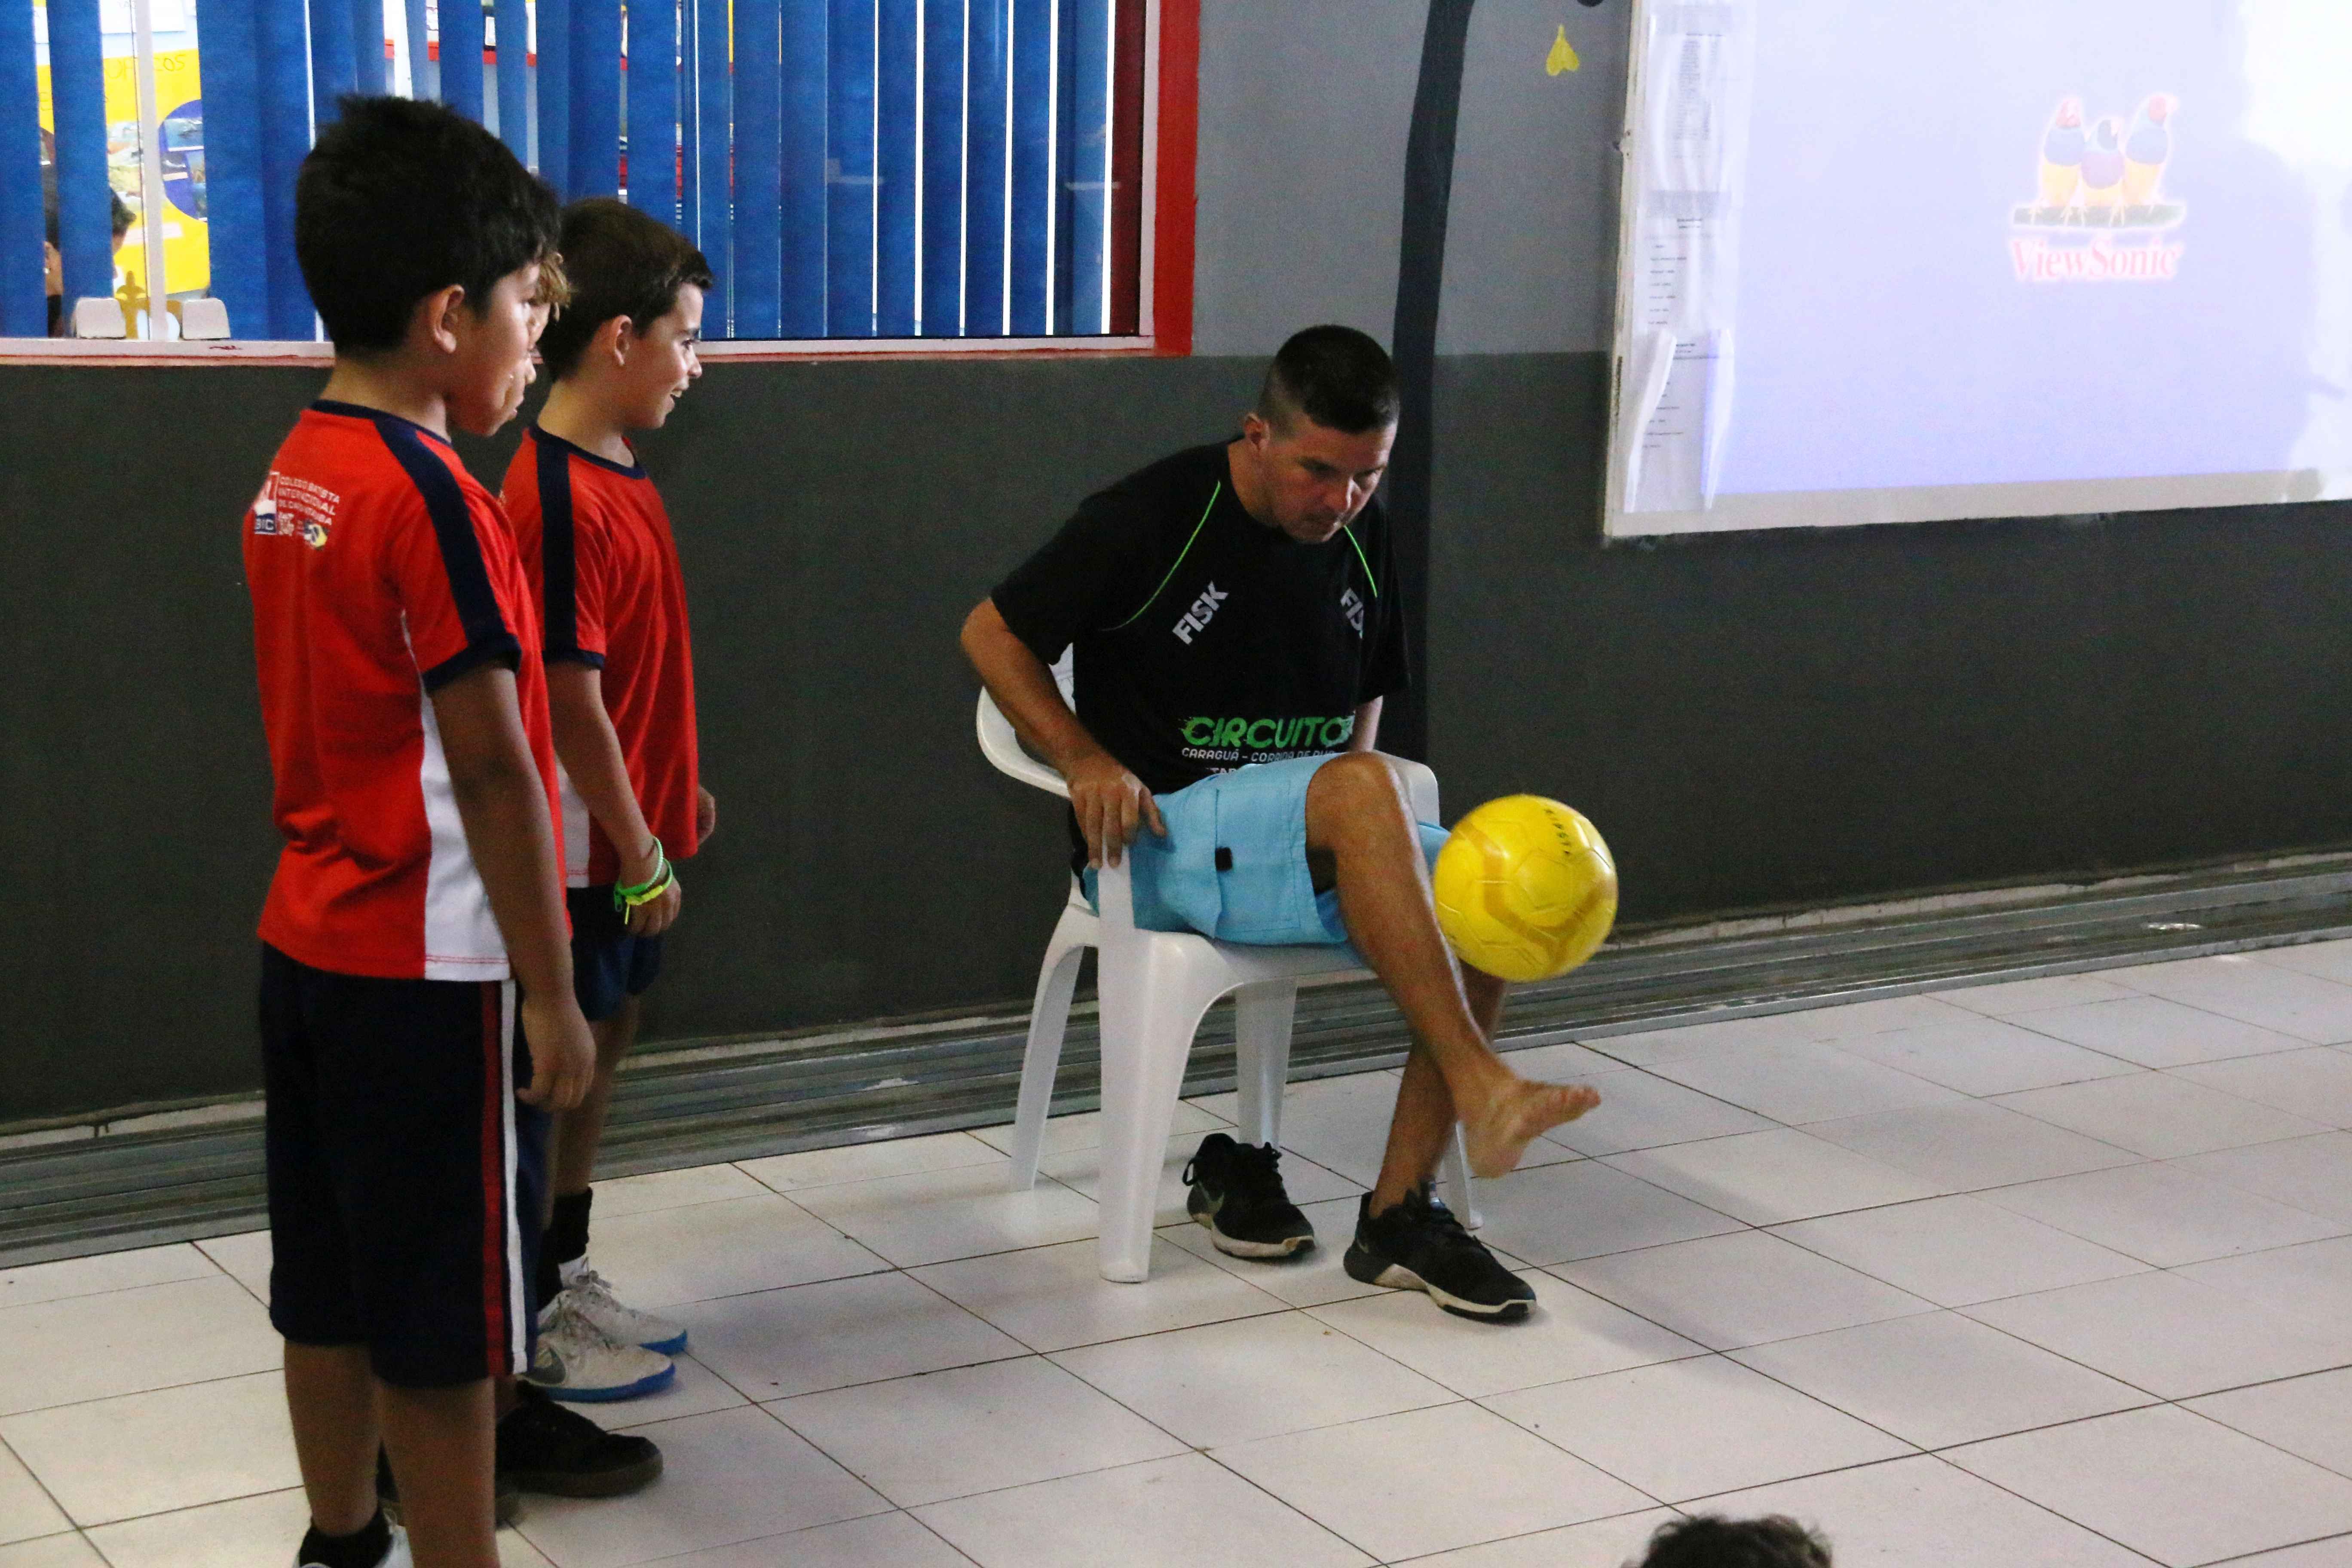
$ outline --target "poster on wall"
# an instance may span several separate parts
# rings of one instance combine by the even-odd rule
[[[2341,82],[2352,79],[2352,8],[2334,0],[1990,0],[1965,7],[1887,6],[1875,0],[1640,0],[1628,101],[1607,524],[1613,536],[2263,503],[2352,497],[2352,116],[2341,112]]]

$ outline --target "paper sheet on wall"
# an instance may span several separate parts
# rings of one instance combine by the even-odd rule
[[[1730,349],[1737,287],[1738,222],[1752,81],[1753,21],[1746,0],[1717,0],[1705,4],[1664,4],[1650,8],[1643,103],[1636,133],[1640,200],[1633,236],[1634,344],[1623,384],[1628,402],[1621,423],[1625,510],[1702,510],[1710,503],[1731,411]]]

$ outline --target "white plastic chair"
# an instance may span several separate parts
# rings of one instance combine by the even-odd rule
[[[1298,980],[1307,975],[1362,972],[1349,949],[1329,946],[1250,946],[1135,928],[1129,864],[1097,871],[1098,915],[1076,883],[1046,949],[1033,1006],[1012,1152],[1011,1186],[1018,1192],[1034,1184],[1070,1005],[1085,948],[1098,952],[1103,1132],[1099,1192],[1098,1270],[1107,1280],[1139,1283],[1148,1278],[1158,1183],[1192,1039],[1209,1006],[1234,994],[1239,1065],[1238,1139],[1253,1144],[1277,1144]],[[1067,800],[1066,781],[1021,748],[1011,724],[983,690],[977,707],[980,748],[999,772]],[[1453,1208],[1465,1226],[1477,1226],[1466,1161],[1458,1127],[1444,1172]],[[1427,768],[1412,763],[1411,793],[1417,819],[1438,821],[1438,781]]]

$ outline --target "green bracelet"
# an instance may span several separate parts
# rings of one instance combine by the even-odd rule
[[[656,858],[656,870],[645,883],[635,886],[615,884],[614,890],[614,908],[618,913],[656,900],[665,892],[675,879],[674,868],[668,859],[659,839],[656,837],[654,841]]]

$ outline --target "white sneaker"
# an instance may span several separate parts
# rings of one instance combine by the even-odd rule
[[[613,1402],[638,1397],[668,1386],[675,1378],[675,1366],[667,1355],[612,1339],[585,1316],[569,1289],[556,1297],[541,1314],[537,1352],[526,1378],[553,1399],[569,1402]]]
[[[686,1352],[689,1333],[685,1327],[671,1321],[625,1306],[615,1298],[606,1281],[583,1260],[565,1274],[562,1295],[572,1299],[580,1313],[614,1342],[673,1356]]]
[[[414,1563],[405,1531],[400,1526],[393,1523],[390,1527],[390,1543],[384,1555],[377,1561],[376,1568],[414,1568]],[[298,1552],[297,1568],[322,1568],[320,1564],[300,1562]]]

